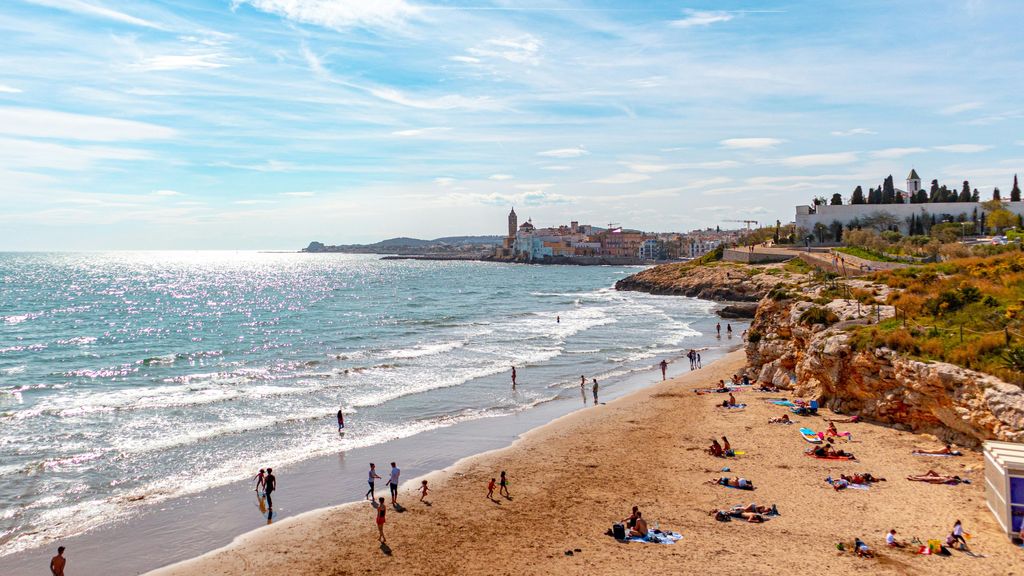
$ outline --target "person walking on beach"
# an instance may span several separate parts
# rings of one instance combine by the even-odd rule
[[[592,381],[592,385],[593,401],[595,406],[598,405],[598,393],[599,389],[598,382],[595,377]]]
[[[693,370],[695,369],[695,362],[696,354],[695,352],[692,348],[687,354],[687,358],[689,359],[690,363],[690,369]]]
[[[516,382],[517,374],[515,366],[513,364],[511,371],[512,389],[515,390],[516,386]]]
[[[506,473],[503,469],[500,473],[499,487],[500,486],[499,494],[511,500],[511,497],[508,488],[508,481],[506,475]]]
[[[699,352],[695,353],[696,361],[696,367],[699,369],[703,368],[702,367],[701,360],[701,356]]]
[[[495,478],[491,478],[488,484],[487,489],[488,489],[487,494],[487,498],[493,501],[494,500],[493,495],[494,490],[496,485],[496,481]]]
[[[400,473],[400,469],[397,467],[395,462],[391,462],[391,470],[388,482],[391,496],[391,505],[397,505],[397,496]]]
[[[662,372],[663,380],[667,379],[666,378],[666,372],[668,364],[666,360],[664,359],[663,359],[660,364],[661,372]]]
[[[369,488],[366,494],[365,498],[373,502],[375,499],[375,479],[381,479],[381,477],[375,473],[375,464],[370,462],[370,467],[368,475],[368,482]]]
[[[343,411],[340,408],[337,413],[338,431],[339,433],[343,431],[345,427]]]
[[[727,324],[727,333],[728,337],[732,338],[733,331],[731,327],[731,324]]]
[[[66,565],[66,559],[63,555],[65,548],[64,546],[60,546],[57,551],[57,555],[52,558],[50,562],[50,571],[53,576],[64,576],[64,569]]]
[[[424,479],[421,483],[421,496],[420,501],[421,503],[425,501],[425,498],[429,492],[428,481]]]
[[[265,488],[265,469],[260,469],[258,473],[254,478],[256,482],[255,486],[255,490],[258,494],[261,488]]]
[[[272,511],[273,507],[272,498],[272,492],[276,490],[276,478],[272,472],[272,468],[267,468],[267,474],[265,478],[265,494],[267,501],[268,510]]]
[[[720,337],[721,333],[721,327],[720,323],[716,323],[716,331],[718,336]]]
[[[586,382],[585,376],[581,375],[580,389],[583,400],[584,406],[586,403],[586,392],[585,388]]]
[[[382,543],[386,543],[386,538],[384,534],[384,525],[386,521],[386,513],[385,498],[380,496],[376,511],[376,524],[379,532],[378,541]]]

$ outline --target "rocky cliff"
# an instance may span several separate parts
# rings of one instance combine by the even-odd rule
[[[818,399],[822,405],[840,413],[857,414],[868,420],[889,424],[901,429],[932,434],[943,440],[966,446],[976,446],[986,439],[1024,442],[1024,391],[1019,387],[989,375],[945,363],[914,360],[885,348],[858,350],[853,344],[850,328],[892,316],[893,308],[886,306],[863,306],[852,300],[833,300],[820,306],[811,300],[824,301],[814,290],[806,287],[779,299],[765,297],[761,302],[749,331],[746,351],[750,369],[758,382],[771,383],[792,391],[793,398]]]
[[[753,266],[723,262],[701,265],[682,263],[667,264],[653,267],[618,281],[615,286],[617,290],[632,290],[664,295],[680,295],[718,301],[747,302],[757,302],[774,286],[783,279],[793,276],[780,265]]]

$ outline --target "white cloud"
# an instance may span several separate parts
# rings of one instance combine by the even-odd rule
[[[227,65],[223,52],[204,52],[202,53],[170,55],[160,55],[143,58],[132,66],[133,69],[145,71],[159,71],[201,69],[216,69],[226,67]]]
[[[722,11],[710,11],[686,10],[686,17],[676,20],[671,21],[671,25],[675,27],[686,28],[701,26],[708,26],[715,23],[731,21],[734,17],[733,13]]]
[[[490,176],[489,175],[489,179],[498,181],[514,179],[512,175],[504,174],[494,174]]]
[[[410,129],[391,132],[392,135],[403,137],[412,137],[427,136],[431,134],[435,134],[441,132],[446,132],[452,129],[449,127],[426,127],[428,128]]]
[[[966,144],[956,144],[952,145],[935,146],[934,149],[945,152],[966,154],[983,152],[994,148],[990,145]]]
[[[712,186],[716,186],[728,183],[732,181],[732,178],[726,177],[715,177],[702,180],[695,181],[687,183],[687,188],[704,188]]]
[[[468,56],[453,56],[448,58],[449,60],[457,62],[472,64],[476,64],[481,62],[482,59]]]
[[[455,178],[447,177],[437,177],[432,181],[436,184],[443,186],[449,186],[457,181]]]
[[[282,193],[283,196],[304,198],[311,197],[315,196],[315,192],[307,191],[301,191],[299,192],[288,192]]]
[[[574,148],[568,148],[556,149],[539,152],[538,155],[541,156],[556,158],[576,158],[590,154],[582,145]]]
[[[0,107],[0,133],[41,138],[56,138],[77,140],[112,141],[163,139],[174,137],[177,133],[174,129],[142,122],[104,117],[75,114],[42,109],[13,107]]]
[[[128,24],[161,30],[166,29],[160,24],[101,6],[89,3],[82,0],[25,0],[36,5],[59,9],[78,14],[102,18]]]
[[[152,195],[162,197],[170,197],[181,196],[183,193],[173,190],[165,189],[163,190],[157,190],[152,193]]]
[[[253,205],[276,204],[278,201],[270,200],[253,199],[251,200],[238,200],[233,202],[233,204],[240,205]]]
[[[945,115],[955,115],[964,112],[977,109],[983,106],[981,102],[967,102],[964,103],[948,106],[939,110],[939,113]]]
[[[733,138],[720,141],[721,146],[731,149],[759,149],[770,148],[781,144],[784,140],[773,138]]]
[[[353,27],[396,27],[421,13],[420,9],[402,0],[233,0],[233,7],[248,4],[261,11],[272,13],[293,21],[341,30]]]
[[[839,136],[846,137],[844,136],[863,135],[874,135],[878,133],[869,129],[861,128],[854,128],[844,131],[832,131],[831,134],[835,136]]]
[[[874,158],[887,159],[895,159],[904,157],[908,155],[926,152],[927,148],[915,147],[893,147],[895,148],[890,148],[873,151],[869,154]]]
[[[497,38],[489,40],[481,46],[474,47],[467,50],[472,56],[480,58],[500,58],[516,64],[528,64],[535,65],[539,63],[539,53],[542,43],[538,38],[530,34],[524,34],[514,38]]]
[[[854,163],[858,161],[857,153],[853,152],[842,152],[836,153],[813,154],[793,156],[782,159],[782,163],[788,166],[801,167],[837,165]]]
[[[97,163],[116,161],[133,161],[151,159],[151,154],[147,151],[121,147],[91,146],[71,146],[52,142],[0,137],[0,167],[7,167],[14,170],[21,170],[38,168],[65,171],[76,171],[95,170]],[[10,185],[9,181],[4,179],[5,184]]]
[[[740,166],[739,162],[731,160],[727,160],[723,161],[716,161],[700,162],[687,165],[687,167],[692,168],[707,169],[711,170],[731,168]]]
[[[640,173],[658,173],[678,169],[682,166],[678,164],[666,164],[644,163],[623,163],[632,171]]]
[[[458,109],[481,110],[497,110],[503,108],[500,104],[488,97],[471,98],[457,94],[452,94],[430,98],[417,98],[411,97],[396,89],[387,87],[370,87],[364,89],[374,96],[382,100],[412,108],[431,110],[451,110]]]
[[[645,174],[629,173],[621,173],[603,178],[592,180],[589,182],[600,184],[629,184],[644,181],[650,179],[650,176]]]
[[[542,169],[552,171],[568,171],[573,170],[573,166],[563,165],[548,165],[542,167]]]
[[[312,72],[319,77],[325,77],[329,75],[320,58],[304,43],[301,46],[301,51],[304,59]]]
[[[6,85],[0,84],[0,93],[9,93],[11,94],[24,92],[22,90],[17,88]]]

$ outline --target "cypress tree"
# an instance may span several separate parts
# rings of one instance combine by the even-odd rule
[[[923,204],[928,202],[928,197],[927,193],[923,188],[917,192],[916,196],[916,200],[918,204]]]
[[[930,202],[936,202],[940,201],[937,198],[940,190],[939,185],[937,179],[933,179],[930,188],[928,197]]]
[[[862,187],[858,185],[854,190],[851,196],[850,201],[850,205],[859,204],[864,204],[866,203]]]
[[[868,203],[877,205],[882,203],[882,193],[881,188],[872,188],[869,192],[868,199]]]
[[[1001,200],[1001,195],[1000,191],[998,187],[994,187],[992,199],[995,200]]]
[[[963,181],[963,186],[959,196],[957,199],[958,202],[969,202],[971,197],[971,191],[968,180]]]
[[[892,175],[885,178],[882,186],[881,203],[886,204],[892,204],[895,200],[895,192]]]
[[[1013,187],[1011,191],[1010,200],[1013,202],[1017,202],[1021,201],[1021,191],[1018,185],[1018,179],[1016,174],[1015,174],[1013,183]]]
[[[980,202],[980,196],[979,191],[975,188],[972,193],[971,200],[971,202],[977,203]]]
[[[842,205],[842,196],[838,193],[834,193],[831,198],[830,204],[833,205]]]

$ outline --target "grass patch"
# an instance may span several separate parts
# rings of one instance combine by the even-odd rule
[[[853,246],[847,246],[845,247],[834,248],[835,251],[861,258],[867,260],[881,262],[898,262],[898,260],[881,253],[861,247]]]
[[[789,260],[784,263],[783,269],[789,272],[797,274],[806,274],[811,272],[813,268],[802,259],[798,257]]]

